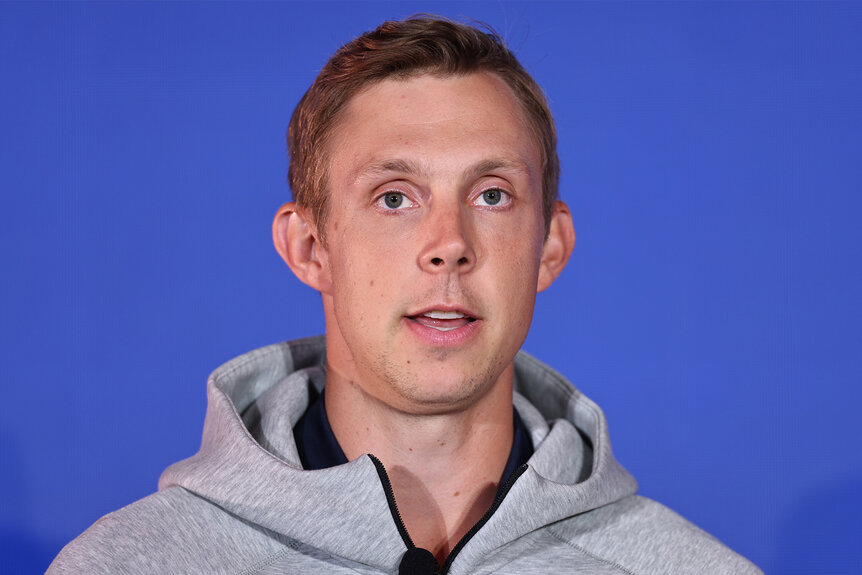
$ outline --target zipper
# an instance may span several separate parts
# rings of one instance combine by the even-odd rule
[[[438,575],[447,575],[452,563],[457,555],[475,534],[483,527],[496,511],[516,481],[528,468],[528,464],[523,464],[512,473],[498,490],[492,505],[473,527],[463,536],[448,555],[442,567],[438,572]],[[376,456],[369,454],[370,458],[375,465],[383,487],[391,513],[401,536],[408,549],[416,548],[407,530],[396,503],[392,486],[390,480],[383,464]]]
[[[457,554],[461,551],[466,544],[487,522],[495,512],[515,482],[527,469],[528,465],[525,463],[511,473],[501,488],[499,488],[492,505],[482,517],[461,539],[451,551],[441,569],[438,575],[446,575]]]
[[[398,509],[389,477],[382,463],[376,456],[369,454],[369,456],[376,468],[382,484],[390,509],[398,530],[404,542],[410,550],[416,547],[408,532]]]

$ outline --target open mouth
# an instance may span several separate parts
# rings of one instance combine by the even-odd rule
[[[475,318],[458,311],[431,310],[426,312],[412,316],[408,316],[408,318],[424,326],[435,329],[442,332],[454,330],[465,326],[475,321]]]

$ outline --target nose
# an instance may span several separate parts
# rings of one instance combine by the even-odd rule
[[[423,271],[436,274],[447,273],[467,273],[476,265],[476,256],[473,246],[472,235],[469,223],[462,211],[461,206],[454,206],[450,209],[442,210],[433,217],[428,218],[424,224],[423,235],[425,239],[419,257],[418,264]]]

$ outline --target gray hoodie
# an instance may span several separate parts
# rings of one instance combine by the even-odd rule
[[[346,464],[317,471],[302,470],[291,429],[324,383],[325,346],[321,337],[268,346],[236,358],[216,370],[208,380],[208,404],[201,448],[196,455],[170,466],[161,476],[158,492],[102,518],[60,552],[47,573],[187,573],[232,574],[317,573],[395,573],[412,543],[399,521],[383,467],[371,456],[362,456]],[[516,356],[514,405],[532,438],[535,452],[477,526],[453,550],[440,573],[460,574],[519,574],[578,573],[603,574],[761,573],[755,566],[669,509],[636,494],[636,481],[613,459],[603,412],[560,375],[522,351]]]

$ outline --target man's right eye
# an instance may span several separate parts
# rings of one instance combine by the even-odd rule
[[[390,210],[399,210],[413,207],[414,204],[402,193],[398,192],[387,192],[377,200],[377,203],[383,207]]]

